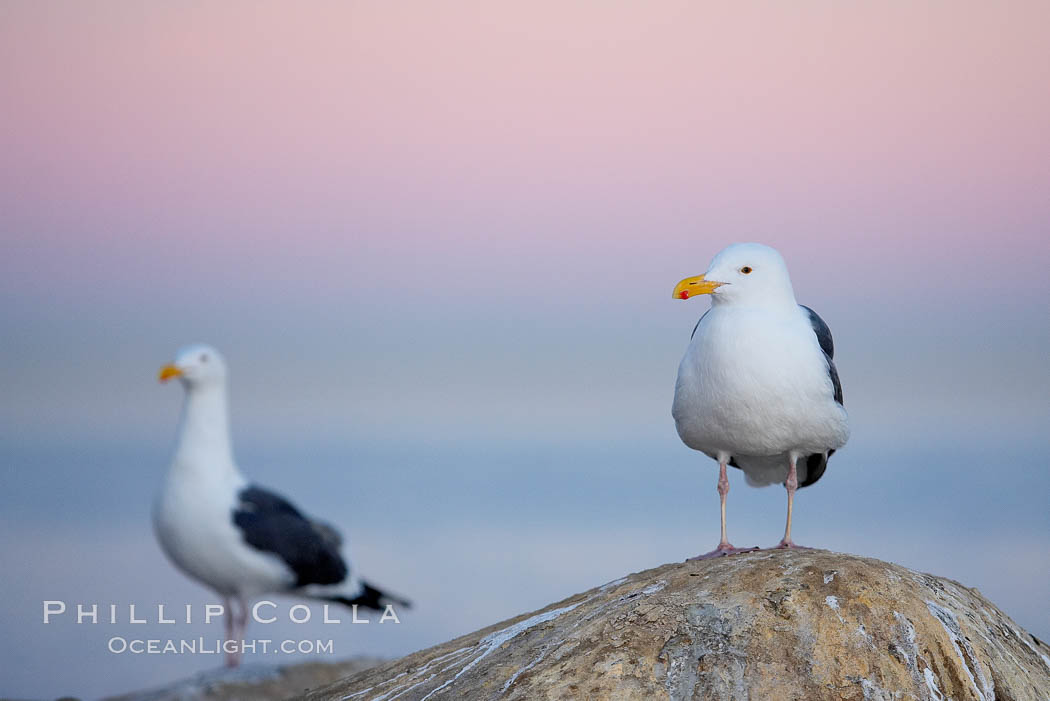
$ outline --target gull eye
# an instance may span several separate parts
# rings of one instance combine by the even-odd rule
[[[740,269],[741,273],[746,275],[751,273],[753,269],[749,266],[745,266]]]
[[[208,361],[208,355],[206,354],[201,354],[199,357],[200,362],[205,363]]]

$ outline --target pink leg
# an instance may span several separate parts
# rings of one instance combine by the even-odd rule
[[[232,666],[236,667],[240,664],[242,653],[242,649],[240,645],[244,638],[248,617],[248,613],[247,602],[239,598],[235,599],[238,605],[234,626],[236,631],[235,638],[238,642],[238,650],[233,654],[234,660]]]
[[[239,608],[239,612],[237,622],[239,638],[243,640],[248,622],[248,602],[243,599],[238,598]]]
[[[233,651],[227,651],[225,665],[230,668],[239,666],[241,658],[240,642],[242,641],[247,618],[247,610],[243,601],[236,599],[225,599],[227,610],[226,616],[227,628],[226,639],[238,642],[237,648]],[[233,605],[239,603],[239,609]]]
[[[720,456],[720,473],[718,483],[718,492],[720,496],[721,514],[721,539],[715,550],[689,559],[694,560],[707,559],[757,550],[759,548],[736,548],[727,541],[726,516],[726,500],[729,490],[729,483],[726,471],[728,456],[724,456],[724,459]]]
[[[232,612],[230,608],[230,598],[224,598],[223,601],[224,613],[225,635],[224,639],[228,639],[232,638],[233,632],[233,619]]]
[[[793,508],[793,498],[798,485],[796,466],[797,457],[792,453],[789,458],[790,462],[789,472],[785,484],[788,496],[788,503],[786,527],[784,536],[780,543],[775,547],[779,549],[810,549],[803,546],[799,546],[794,543],[791,538],[791,531]]]
[[[234,639],[235,629],[234,612],[231,606],[231,599],[227,597],[223,599],[225,632],[224,642]],[[228,668],[237,666],[237,661],[235,657],[231,652],[226,652],[225,664]]]

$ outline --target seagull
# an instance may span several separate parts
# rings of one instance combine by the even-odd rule
[[[226,641],[237,641],[236,645],[225,644],[227,667],[238,666],[250,600],[265,593],[286,593],[381,611],[394,604],[408,608],[409,602],[389,595],[358,578],[341,554],[341,536],[332,526],[306,516],[282,495],[249,483],[234,461],[228,423],[226,362],[215,349],[202,344],[181,349],[174,361],[159,370],[161,383],[178,377],[186,391],[175,455],[154,506],[153,520],[155,533],[164,552],[178,569],[217,592],[224,601]]]
[[[838,373],[833,361],[834,347],[830,329],[814,310],[797,303],[784,260],[775,249],[754,242],[729,245],[714,258],[705,274],[680,280],[672,296],[684,300],[700,295],[711,295],[711,308],[699,319],[678,370],[672,413],[681,441],[719,462],[718,492],[721,504],[721,539],[715,550],[693,559],[723,556],[758,549],[732,547],[726,536],[727,465],[743,469],[748,485],[760,487],[782,482],[787,490],[787,518],[784,536],[777,548],[797,548],[790,536],[795,489],[812,485],[823,475],[829,457],[849,439],[849,427]]]

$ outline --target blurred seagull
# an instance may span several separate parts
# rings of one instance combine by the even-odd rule
[[[712,306],[699,320],[679,367],[672,412],[681,441],[719,462],[718,491],[721,503],[721,539],[716,549],[697,558],[728,555],[758,548],[734,548],[726,538],[727,465],[742,469],[750,486],[784,483],[788,499],[786,528],[778,548],[796,547],[791,538],[793,500],[796,489],[814,484],[825,471],[827,460],[849,437],[848,416],[843,406],[841,385],[833,359],[833,342],[829,328],[813,309],[797,304],[784,260],[775,249],[754,243],[731,244],[716,256],[705,274],[678,282],[673,296],[682,300],[698,295],[711,295]]]
[[[265,593],[289,593],[354,606],[385,611],[388,605],[410,606],[407,601],[391,596],[356,577],[340,554],[341,538],[333,527],[303,515],[296,507],[277,493],[249,484],[234,462],[228,424],[226,366],[220,354],[211,347],[199,345],[182,349],[173,363],[164,366],[158,375],[162,383],[177,377],[187,389],[176,452],[154,508],[154,528],[161,547],[174,564],[186,574],[215,590],[224,600],[227,640],[242,641],[251,599]],[[240,658],[240,650],[227,652],[226,665],[236,667]]]

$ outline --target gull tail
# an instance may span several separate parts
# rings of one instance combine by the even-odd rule
[[[336,595],[324,597],[328,600],[350,607],[357,606],[383,612],[389,604],[407,609],[412,607],[408,600],[392,595],[373,586],[361,580],[358,593],[354,596]]]
[[[834,454],[835,450],[831,449],[826,453],[817,453],[809,456],[806,460],[806,478],[799,483],[799,488],[807,487],[819,480],[826,470],[828,459]]]

